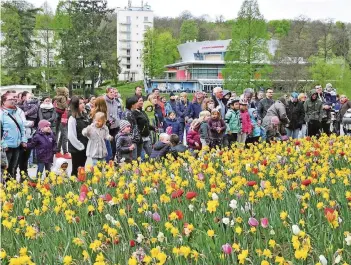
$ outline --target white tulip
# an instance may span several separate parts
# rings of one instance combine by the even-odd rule
[[[320,263],[323,265],[327,265],[327,259],[324,257],[326,256],[320,255],[319,258]]]
[[[212,199],[214,200],[218,200],[219,198],[217,194],[216,193],[212,193]]]
[[[336,264],[340,263],[341,259],[342,259],[341,255],[338,255],[335,259],[334,264]]]
[[[301,230],[300,230],[298,225],[293,225],[292,227],[292,231],[294,235],[298,235],[299,234]]]
[[[194,210],[194,205],[190,204],[188,207],[191,212],[195,211]]]
[[[351,234],[348,234],[346,238],[345,237],[346,245],[351,246]]]
[[[222,218],[222,223],[226,225],[228,225],[230,221],[230,219],[226,217],[224,218]]]
[[[162,243],[163,242],[165,238],[164,233],[160,232],[159,232],[157,236],[158,241]]]
[[[231,200],[229,205],[231,209],[232,208],[233,210],[237,209],[238,205],[237,207],[237,202],[234,198],[233,200]]]

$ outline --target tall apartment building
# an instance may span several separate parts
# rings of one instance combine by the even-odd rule
[[[130,0],[127,8],[117,8],[117,54],[120,60],[121,72],[119,76],[119,80],[123,80],[136,81],[143,80],[144,77],[143,72],[142,55],[144,34],[148,28],[153,27],[154,14],[150,6],[142,2],[141,7],[133,7]]]

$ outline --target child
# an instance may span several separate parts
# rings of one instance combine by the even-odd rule
[[[270,125],[266,127],[266,140],[268,143],[275,140],[279,140],[281,139],[281,135],[279,130],[279,126],[280,122],[279,117],[275,116],[274,115],[271,119]]]
[[[190,150],[201,150],[202,146],[201,143],[199,130],[200,128],[200,123],[198,119],[195,119],[191,124],[186,139],[187,139],[187,143]]]
[[[94,117],[94,122],[87,127],[82,130],[82,135],[87,137],[89,139],[86,151],[86,156],[91,158],[94,166],[96,165],[98,161],[104,161],[107,155],[107,150],[105,140],[112,140],[112,138],[109,134],[108,126],[107,128],[106,124],[107,118],[103,112],[97,112]]]
[[[238,133],[240,133],[242,129],[241,119],[239,98],[233,98],[229,100],[227,104],[229,109],[225,116],[225,122],[227,127],[226,131],[228,142],[228,146],[230,147],[233,143],[237,141]]]
[[[38,129],[32,138],[31,142],[28,143],[27,148],[35,148],[37,159],[38,166],[37,173],[37,177],[39,177],[39,173],[41,174],[43,180],[43,176],[44,167],[46,171],[50,171],[53,161],[53,157],[56,151],[56,142],[55,137],[51,129],[51,123],[46,120],[41,120],[38,124]]]
[[[151,159],[159,159],[165,157],[169,153],[170,149],[170,141],[169,143],[170,137],[171,136],[165,133],[161,133],[159,137],[159,141],[156,142],[150,156]]]
[[[67,172],[68,166],[68,162],[65,158],[61,157],[61,158],[56,159],[55,164],[52,170],[57,176],[68,177],[68,170]]]
[[[39,120],[43,120],[44,119],[50,122],[51,124],[51,128],[53,132],[55,131],[56,117],[57,119],[56,115],[57,115],[53,105],[52,102],[51,98],[47,97],[45,97],[40,105],[39,112]]]
[[[252,126],[252,132],[248,137],[246,141],[247,144],[252,143],[256,143],[259,141],[259,137],[262,136],[261,133],[263,130],[261,126],[261,120],[258,119],[258,114],[256,109],[254,108],[250,108],[249,111],[250,118]]]
[[[252,128],[251,119],[250,121],[250,116],[247,109],[248,102],[245,100],[240,100],[240,114],[242,127],[240,133],[238,133],[238,137],[237,141],[240,143],[244,143],[245,144],[247,136],[247,135],[251,134]]]
[[[202,146],[202,147],[207,146],[208,146],[209,142],[208,131],[208,120],[209,120],[211,116],[210,112],[205,110],[206,111],[201,111],[199,115],[200,126],[199,131],[200,135],[200,139]]]
[[[68,106],[68,102],[69,92],[68,88],[64,87],[60,87],[56,89],[56,96],[54,99],[56,103],[56,107],[55,109],[59,117],[60,116],[61,116],[67,108]]]
[[[221,147],[223,141],[223,137],[226,127],[225,123],[221,117],[220,113],[217,109],[213,109],[211,113],[211,117],[208,122],[209,130],[209,144],[210,148],[215,148],[216,146]]]
[[[163,125],[164,131],[170,135],[171,134],[176,134],[176,135],[180,136],[181,132],[180,124],[178,120],[176,119],[176,115],[174,111],[170,111],[167,118],[165,120]]]
[[[171,134],[170,139],[171,148],[171,152],[176,160],[178,158],[178,153],[182,153],[186,152],[187,149],[188,148],[181,143],[180,144],[180,139],[178,135],[174,134]]]
[[[131,124],[126,120],[121,120],[120,123],[120,130],[116,137],[116,157],[117,163],[131,163],[132,161],[133,155],[133,151],[135,147],[135,146],[132,141],[131,130]]]

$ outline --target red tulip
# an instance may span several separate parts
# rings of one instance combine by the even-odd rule
[[[112,196],[108,193],[106,194],[105,194],[103,199],[108,202],[112,200]]]
[[[89,191],[89,189],[87,185],[83,184],[80,189],[80,192],[83,193],[88,193]]]
[[[129,198],[129,194],[128,193],[124,193],[123,198],[125,199],[123,200],[128,200]]]
[[[46,190],[50,191],[48,190],[51,190],[51,188],[49,184],[47,183],[48,184],[44,184],[43,186]]]
[[[183,214],[181,210],[176,210],[175,213],[177,214],[178,218],[178,220],[182,220],[183,218]]]
[[[295,140],[295,145],[298,146],[302,143],[301,142],[297,140],[296,142]]]
[[[116,182],[112,181],[109,183],[109,187],[116,187],[117,186]]]
[[[197,193],[193,191],[189,191],[191,192],[187,192],[186,197],[189,201],[190,200],[196,197],[197,195]]]
[[[28,185],[31,187],[35,188],[37,185],[37,183],[29,181],[28,180]]]
[[[179,198],[183,195],[184,191],[181,189],[177,189],[179,190],[174,191],[171,196],[174,200],[174,198]]]
[[[18,216],[17,219],[19,221],[25,219],[25,217],[23,216]]]
[[[266,159],[265,158],[262,162],[261,160],[261,165],[267,166],[268,163]]]
[[[311,184],[311,180],[310,179],[306,179],[301,182],[303,184],[301,185],[307,186]]]
[[[257,184],[257,182],[255,181],[248,181],[247,184],[247,186],[253,186]]]
[[[134,240],[130,240],[130,247],[134,247],[136,244]]]

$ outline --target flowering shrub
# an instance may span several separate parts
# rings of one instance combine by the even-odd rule
[[[0,258],[3,264],[208,264],[349,264],[351,260],[351,191],[350,187],[351,173],[351,141],[349,137],[323,137],[317,140],[312,138],[252,146],[249,150],[238,148],[200,152],[196,158],[187,153],[176,161],[170,157],[162,162],[132,164],[116,168],[113,164],[99,165],[92,169],[81,170],[79,178],[73,177],[66,179],[51,172],[44,182],[25,181],[21,184],[12,181],[1,187],[1,225],[2,230]]]

